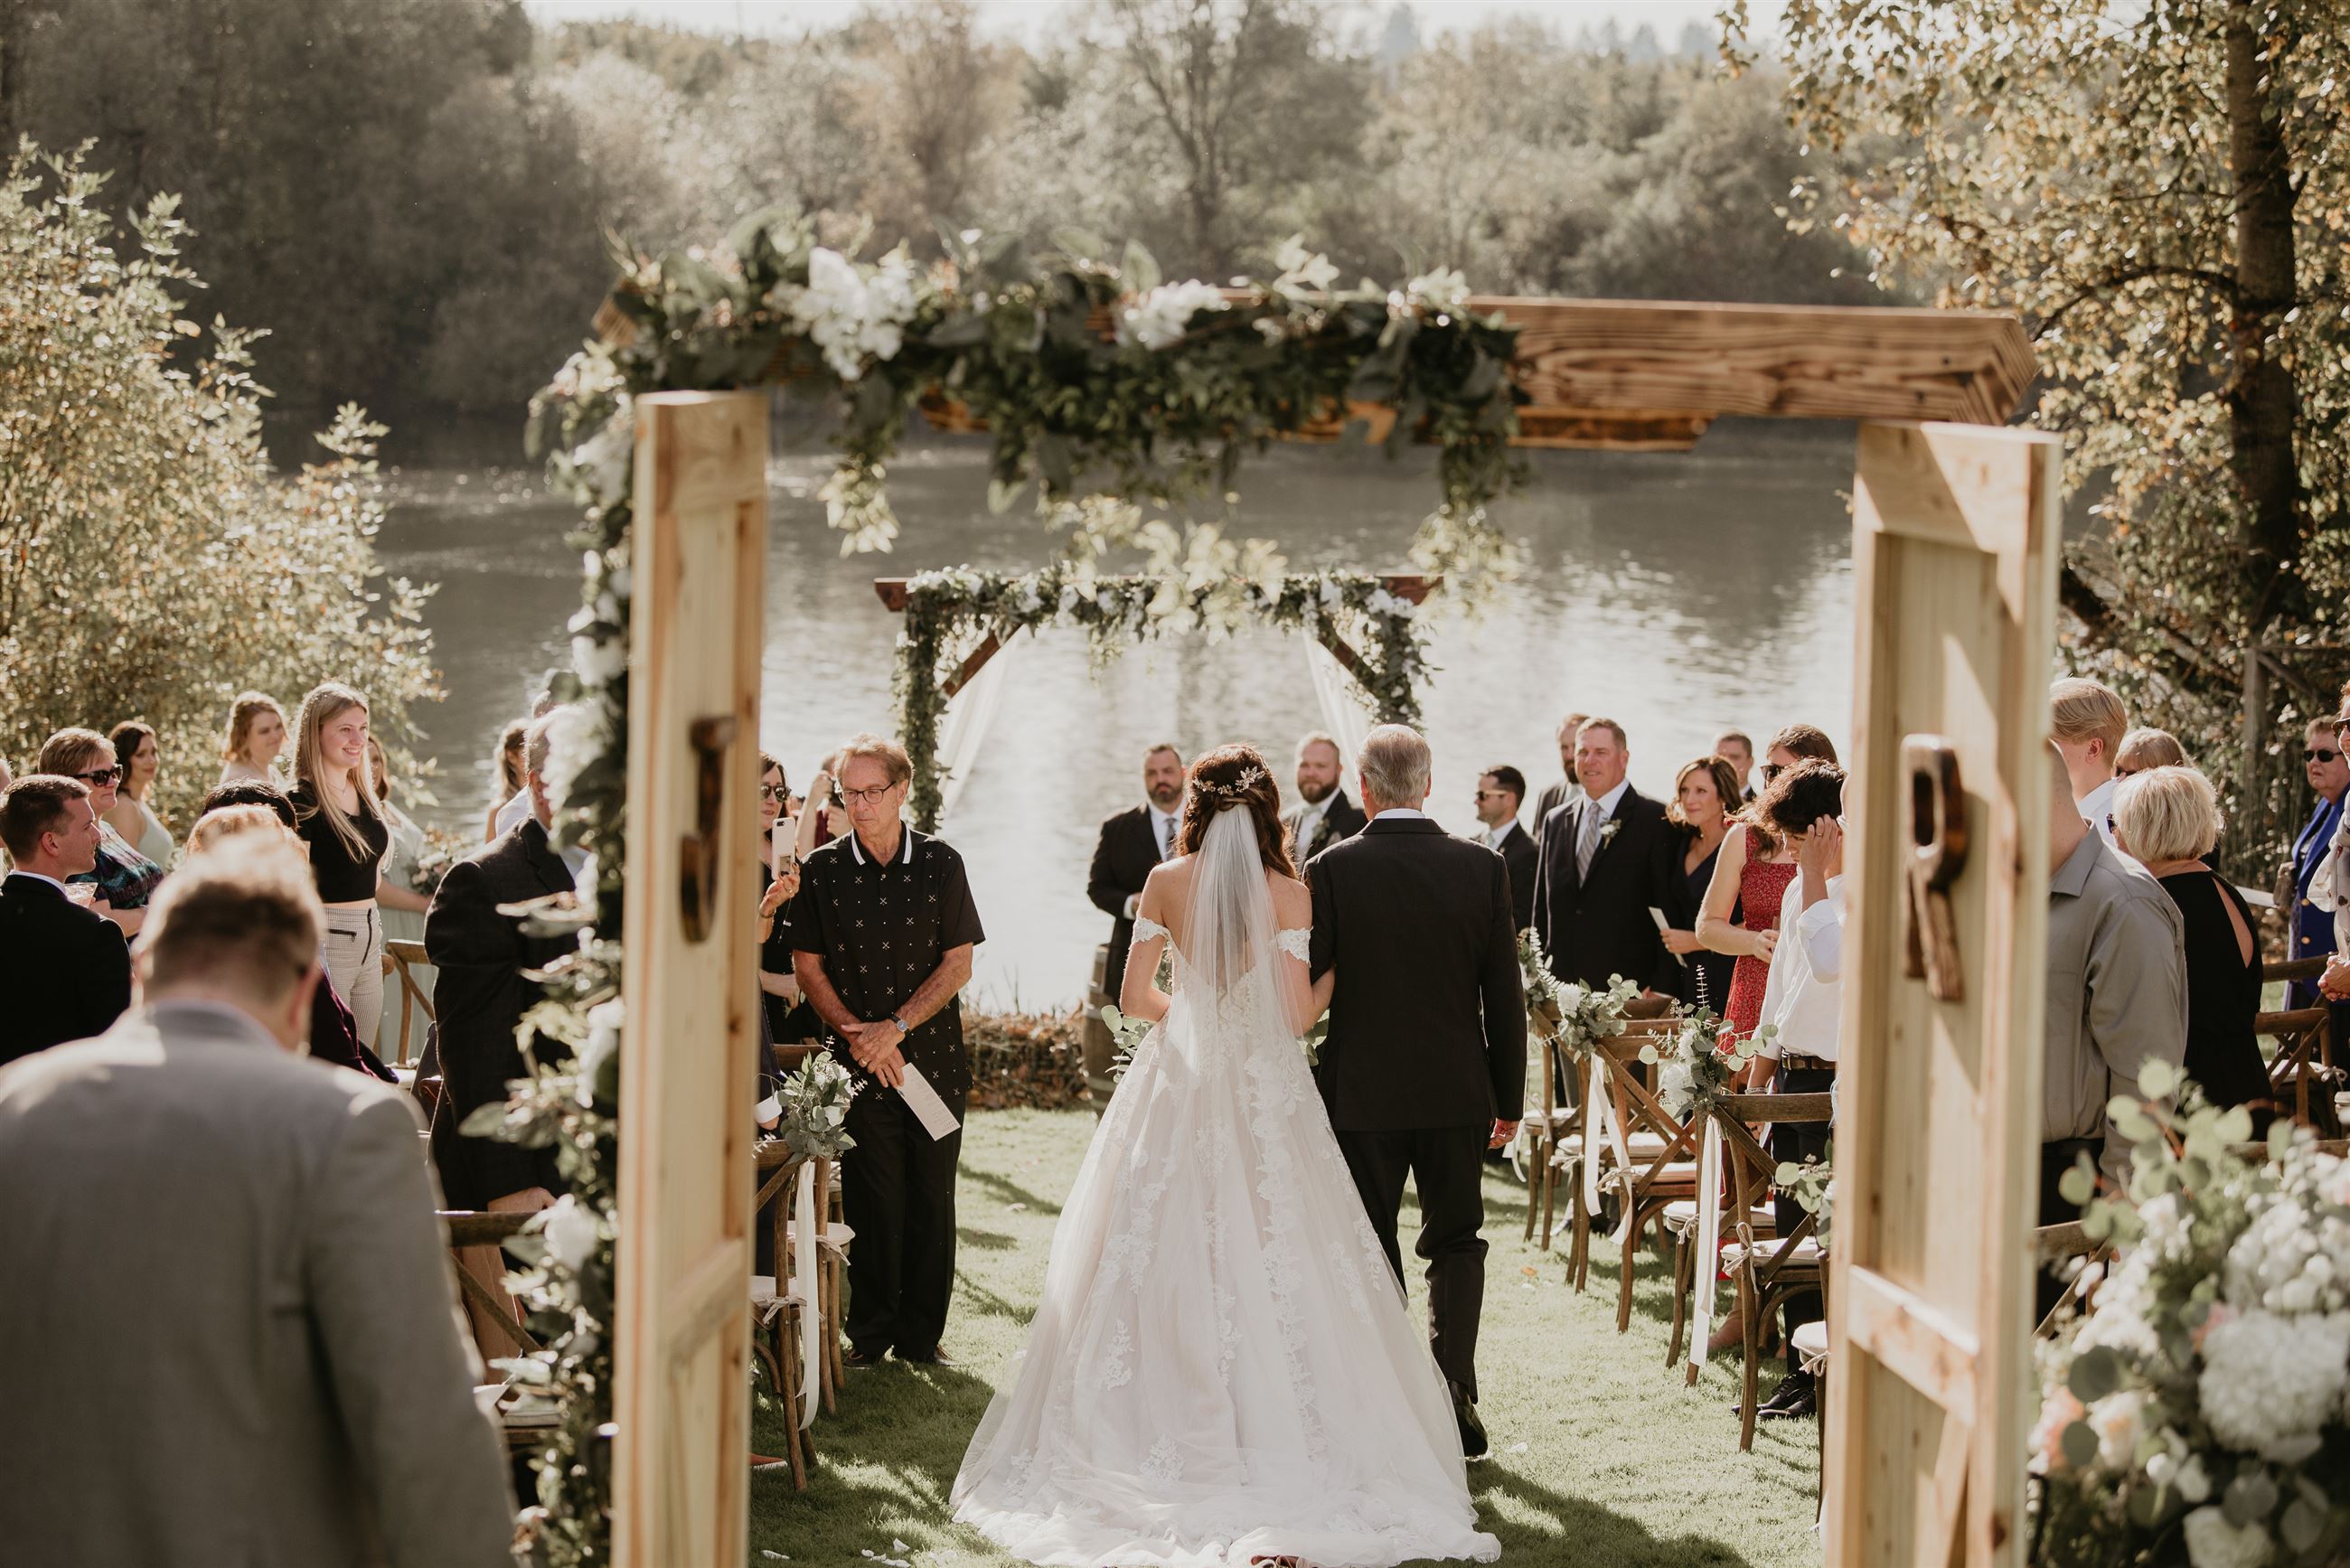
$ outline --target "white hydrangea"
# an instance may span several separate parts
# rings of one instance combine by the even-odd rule
[[[2124,1469],[2134,1464],[2147,1398],[2138,1390],[2126,1390],[2111,1395],[2088,1407],[2086,1419],[2099,1438],[2098,1464],[2106,1469]]]
[[[597,497],[608,503],[627,490],[634,454],[634,423],[632,400],[623,395],[616,412],[595,434],[570,452],[569,460],[575,470],[585,476]]]
[[[579,1203],[574,1195],[567,1193],[545,1211],[539,1228],[550,1254],[567,1270],[577,1274],[595,1253],[601,1238],[601,1225],[593,1211]]]
[[[828,366],[845,381],[858,381],[870,360],[893,358],[902,347],[904,326],[913,318],[917,305],[914,267],[902,247],[884,257],[877,266],[861,267],[836,251],[820,247],[810,253],[808,283],[805,287],[780,286],[776,300],[819,347]]]
[[[567,800],[571,785],[582,770],[602,752],[612,732],[605,722],[603,703],[599,701],[564,704],[549,711],[549,753],[543,777],[550,802],[558,808]]]
[[[2206,1505],[2189,1513],[2184,1520],[2184,1533],[2191,1568],[2261,1568],[2271,1561],[2272,1544],[2266,1530],[2257,1522],[2241,1528],[2230,1523],[2220,1507]]]
[[[1424,309],[1441,312],[1455,312],[1464,307],[1471,295],[1464,275],[1457,269],[1439,268],[1409,280],[1405,291],[1407,302]]]
[[[2198,1386],[2204,1417],[2221,1441],[2236,1449],[2259,1452],[2313,1435],[2339,1411],[2350,1373],[2350,1312],[2293,1317],[2256,1310],[2231,1315],[2206,1333],[2201,1348],[2204,1363]]]
[[[2292,1193],[2281,1193],[2262,1202],[2249,1225],[2230,1248],[2224,1269],[2224,1294],[2230,1304],[2247,1309],[2259,1308],[2290,1315],[2342,1311],[2350,1304],[2350,1220],[2334,1214],[2315,1214]]]
[[[1373,590],[1366,600],[1366,608],[1373,615],[1400,618],[1409,618],[1413,615],[1415,607],[1410,601],[1392,595],[1383,587]]]
[[[624,1009],[621,1001],[611,998],[590,1008],[587,1013],[588,1033],[576,1054],[579,1086],[577,1096],[582,1106],[592,1106],[592,1087],[605,1062],[619,1051]]]
[[[1194,316],[1202,311],[1220,311],[1227,308],[1227,303],[1217,287],[1196,279],[1184,282],[1162,285],[1147,292],[1120,311],[1116,333],[1121,346],[1139,344],[1154,350],[1165,349],[1181,339]]]

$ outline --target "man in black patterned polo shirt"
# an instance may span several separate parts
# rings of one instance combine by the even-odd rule
[[[828,1044],[858,1082],[845,1124],[856,1145],[842,1157],[844,1219],[858,1237],[849,1252],[848,1364],[869,1366],[892,1350],[902,1361],[951,1364],[940,1345],[951,1293],[956,1235],[954,1189],[962,1132],[934,1140],[897,1090],[912,1064],[961,1122],[971,1075],[955,995],[972,976],[973,948],[984,938],[960,856],[943,842],[911,829],[900,818],[911,773],[907,753],[893,741],[860,734],[843,751],[837,786],[855,830],[808,856],[790,915],[796,979],[827,1028]]]

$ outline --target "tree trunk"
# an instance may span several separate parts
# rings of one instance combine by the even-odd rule
[[[2230,170],[2235,194],[2235,300],[2230,324],[2232,374],[2225,394],[2230,426],[2230,463],[2245,511],[2241,527],[2248,560],[2243,732],[2247,785],[2265,777],[2264,756],[2273,715],[2268,712],[2268,682],[2257,676],[2257,648],[2271,641],[2270,628],[2306,612],[2299,557],[2303,530],[2303,497],[2293,452],[2300,398],[2291,371],[2272,351],[2272,340],[2297,300],[2292,173],[2269,77],[2272,68],[2250,0],[2230,0],[2224,24],[2225,93],[2230,131]]]

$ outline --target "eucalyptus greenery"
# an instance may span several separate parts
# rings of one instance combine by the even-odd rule
[[[1648,1044],[1640,1051],[1640,1061],[1657,1067],[1658,1099],[1670,1114],[1685,1122],[1707,1114],[1720,1098],[1731,1092],[1731,1082],[1776,1033],[1774,1025],[1763,1025],[1746,1036],[1731,1033],[1727,1021],[1704,1007],[1686,1011],[1665,1049]]]
[[[1638,983],[1614,975],[1605,992],[1573,982],[1561,982],[1552,971],[1539,936],[1530,929],[1520,933],[1518,951],[1530,1025],[1537,1039],[1554,1044],[1573,1062],[1585,1062],[1598,1043],[1624,1033],[1627,1005],[1639,995]]]
[[[782,1108],[778,1133],[795,1156],[804,1158],[835,1159],[856,1144],[845,1127],[846,1114],[857,1090],[852,1075],[829,1051],[816,1051],[804,1060],[797,1073],[784,1080],[779,1096]]]
[[[1365,696],[1379,722],[1419,723],[1418,689],[1428,672],[1426,641],[1412,603],[1390,593],[1377,576],[1357,573],[1284,574],[1278,555],[1251,553],[1252,576],[1232,575],[1205,551],[1191,570],[1135,576],[1095,576],[1089,563],[1058,564],[1027,574],[983,573],[966,566],[924,573],[910,581],[895,681],[901,740],[916,767],[910,800],[918,825],[927,831],[936,824],[943,782],[935,751],[946,701],[942,685],[981,639],[1064,625],[1084,629],[1097,664],[1114,660],[1131,645],[1171,631],[1201,630],[1219,637],[1252,623],[1316,636],[1327,628],[1347,637],[1370,670]]]

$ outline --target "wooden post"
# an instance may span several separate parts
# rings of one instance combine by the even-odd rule
[[[1853,779],[1847,789],[1846,992],[1829,1313],[1837,1363],[1829,1390],[1826,1521],[1831,1568],[2018,1564],[2023,1557],[2023,1458],[2043,1038],[2050,771],[2046,745],[2061,514],[2061,441],[2052,435],[1960,425],[1869,424],[1861,427],[1854,513],[1857,621]],[[1907,739],[1931,735],[1949,747],[1970,852],[1945,891],[1960,982],[1948,1001],[1909,972],[1913,788],[1902,758]]]
[[[766,525],[766,397],[760,393],[665,392],[638,399],[627,840],[625,1022],[619,1186],[613,1544],[619,1568],[741,1563],[747,1555],[749,1287],[755,977],[754,784]]]

